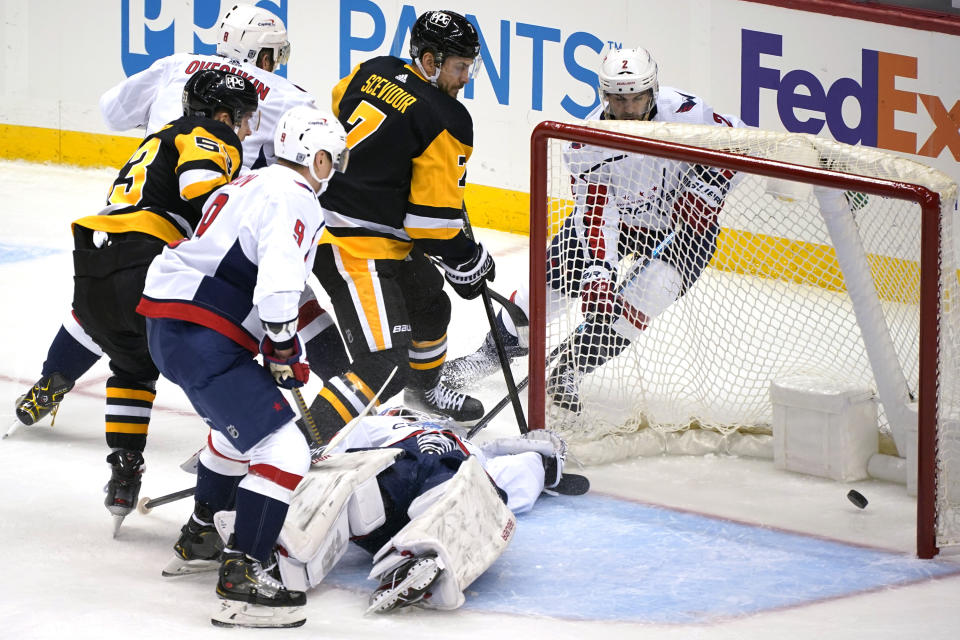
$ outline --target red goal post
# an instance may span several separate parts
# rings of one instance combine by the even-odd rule
[[[585,321],[575,291],[557,301],[547,283],[547,250],[562,223],[578,205],[569,188],[571,169],[561,160],[564,145],[577,144],[665,159],[687,166],[717,167],[747,176],[727,197],[742,209],[731,213],[741,228],[727,228],[727,203],[720,216],[720,239],[749,235],[787,252],[793,245],[840,262],[839,285],[824,288],[845,293],[836,322],[868,334],[860,307],[879,308],[875,301],[861,301],[878,293],[875,249],[871,247],[832,247],[829,239],[811,244],[803,239],[810,232],[830,239],[832,232],[793,227],[793,216],[824,226],[811,211],[819,202],[807,193],[804,207],[771,198],[770,184],[792,183],[843,190],[849,206],[841,222],[852,230],[873,219],[889,234],[903,233],[911,254],[885,258],[919,271],[918,282],[902,276],[895,302],[897,320],[879,318],[878,323],[905,326],[890,352],[901,370],[892,377],[908,381],[901,391],[889,378],[869,342],[890,342],[890,338],[859,337],[866,345],[866,375],[856,379],[877,391],[884,421],[910,420],[910,412],[899,405],[912,405],[916,413],[917,515],[917,552],[920,557],[933,557],[941,546],[960,544],[960,434],[958,378],[958,288],[953,229],[957,187],[948,177],[926,166],[873,149],[854,147],[805,135],[661,123],[564,123],[549,121],[536,125],[531,137],[529,426],[556,428],[572,440],[573,452],[586,451],[587,460],[611,460],[629,454],[636,432],[653,430],[658,443],[695,428],[698,439],[710,434],[727,452],[731,434],[769,430],[769,414],[760,397],[744,400],[744,412],[756,417],[735,417],[725,426],[725,407],[715,417],[703,408],[710,400],[696,399],[690,407],[684,406],[684,390],[702,386],[695,380],[673,384],[673,354],[679,347],[643,335],[633,340],[625,356],[614,357],[581,379],[596,377],[597,400],[585,398],[580,415],[557,410],[547,390],[551,366],[547,355],[554,356]],[[724,292],[726,285],[693,283],[684,297],[651,323],[648,333],[659,323],[685,324],[689,316],[697,334],[679,338],[681,342],[695,342],[710,323],[701,321],[733,307],[765,304],[760,298],[745,300]],[[741,281],[763,280],[798,298],[835,297],[822,291],[823,285],[777,269],[798,259],[785,253],[763,257],[767,264],[733,268]],[[668,410],[639,404],[613,420],[623,423],[601,428],[603,409],[659,396],[671,396]],[[751,378],[763,384],[793,371],[776,356],[752,365]],[[798,371],[829,369],[843,373],[865,365],[849,362],[838,345],[835,364],[804,360]],[[737,368],[751,353],[733,353],[720,367]],[[728,330],[718,338],[705,340],[711,355],[733,334]],[[647,362],[643,359],[663,344],[665,357]],[[751,215],[764,225],[762,234],[749,231]],[[777,372],[764,371],[764,362],[777,360]],[[899,342],[915,347],[916,355],[904,354]],[[716,255],[701,280],[718,268]],[[901,458],[906,456],[902,434],[897,433]],[[813,321],[827,313],[810,306]],[[657,412],[668,414],[665,425],[657,425]],[[865,286],[856,285],[857,271],[867,279]],[[746,197],[733,196],[737,189],[750,191]],[[669,393],[653,389],[662,382]]]

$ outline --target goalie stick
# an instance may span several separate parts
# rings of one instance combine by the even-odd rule
[[[316,461],[323,460],[325,456],[325,452],[331,449],[338,444],[354,429],[361,419],[369,413],[394,376],[398,368],[394,366],[384,383],[359,414],[338,431],[322,449],[322,454]]]
[[[618,292],[622,292],[627,285],[643,271],[652,259],[659,257],[662,253],[672,242],[676,234],[676,230],[672,230],[651,252],[650,255],[646,256],[639,266],[633,265],[628,271],[623,281],[617,288]],[[470,438],[487,426],[512,399],[509,392],[484,416],[471,428],[466,437]],[[564,341],[553,349],[546,359],[546,365],[550,364],[560,353],[569,348],[577,334],[581,332],[593,321],[593,317],[588,317],[582,321]],[[526,376],[516,386],[516,392],[520,392],[528,386],[530,377]]]

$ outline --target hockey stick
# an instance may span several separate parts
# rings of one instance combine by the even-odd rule
[[[624,281],[617,288],[618,292],[622,292],[630,282],[640,274],[652,260],[660,256],[667,246],[671,244],[677,231],[673,230],[664,238],[642,262],[639,267],[635,265],[630,268],[625,276]],[[505,408],[506,404],[512,400],[509,394],[502,398],[488,413],[475,424],[467,434],[467,438],[470,438],[488,425],[497,414]],[[546,365],[550,364],[559,354],[571,345],[576,335],[582,332],[594,320],[593,316],[584,319],[564,341],[553,349],[546,359]],[[529,382],[529,377],[525,377],[515,386],[518,392],[526,388]]]
[[[518,427],[521,435],[525,434],[529,431],[523,409],[519,399],[518,391],[503,343],[503,339],[497,327],[496,316],[491,299],[491,295],[485,278],[481,282],[481,294],[488,322],[507,387],[509,397],[513,407]],[[465,227],[465,233],[473,239],[473,232],[465,202],[462,207],[462,215]]]
[[[302,419],[307,428],[307,433],[303,434],[308,436],[308,443],[311,444],[311,448],[317,448],[322,447],[322,437],[320,433],[315,420],[305,401],[299,388],[290,389]]]
[[[394,376],[398,368],[394,366],[384,383],[359,414],[338,431],[322,449],[322,454],[315,462],[322,460],[326,457],[325,452],[330,450],[338,444],[351,432],[356,428],[362,418],[366,416],[371,410]]]
[[[142,514],[146,515],[154,508],[168,503],[177,501],[194,495],[197,487],[190,487],[185,489],[168,494],[155,498],[144,497],[139,500],[137,506],[137,510]]]

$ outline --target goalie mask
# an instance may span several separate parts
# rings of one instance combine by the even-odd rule
[[[257,64],[258,58],[263,49],[268,49],[272,54],[273,67],[267,70],[272,71],[289,60],[290,48],[285,27],[280,19],[268,11],[252,5],[234,5],[224,16],[219,26],[217,53],[230,59]]]
[[[658,94],[658,66],[648,51],[642,48],[618,49],[609,51],[602,61],[598,74],[598,92],[606,117],[613,119],[627,119],[648,120],[653,116]]]
[[[410,43],[410,55],[420,71],[428,81],[435,84],[444,60],[449,56],[457,56],[474,60],[469,73],[470,80],[474,78],[479,72],[481,66],[479,37],[475,27],[463,15],[450,11],[429,11],[419,16],[411,30]],[[428,76],[422,67],[420,59],[428,51],[434,55],[437,69],[432,76]]]
[[[297,164],[309,167],[311,176],[321,184],[318,194],[324,191],[333,173],[322,179],[316,175],[314,167],[314,158],[319,151],[326,151],[331,158],[333,170],[342,172],[346,170],[349,158],[345,131],[340,123],[332,114],[306,106],[298,106],[289,110],[280,118],[274,135],[274,151],[276,156]]]

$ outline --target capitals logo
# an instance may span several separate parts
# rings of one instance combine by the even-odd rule
[[[236,4],[235,0],[127,0],[121,0],[121,60],[125,74],[129,76],[144,70],[158,59],[179,52],[206,54],[215,54],[220,16]],[[286,24],[288,0],[262,0],[253,4],[275,14]],[[278,75],[286,76],[285,66],[277,70]]]

